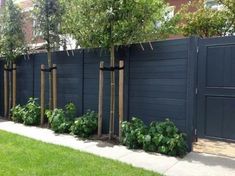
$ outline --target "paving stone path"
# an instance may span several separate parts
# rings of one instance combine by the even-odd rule
[[[207,153],[222,156],[232,157],[235,158],[235,143],[231,143],[227,142],[219,141],[204,139],[199,139],[197,143],[194,144],[194,151],[202,153]]]

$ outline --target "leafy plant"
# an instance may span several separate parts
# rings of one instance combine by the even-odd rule
[[[187,146],[185,140],[185,135],[181,133],[180,132],[174,124],[173,122],[168,119],[166,119],[166,121],[158,123],[153,121],[150,125],[147,136],[146,134],[143,141],[143,149],[146,151],[157,152],[168,155],[175,156],[184,156],[187,152]]]
[[[139,119],[134,117],[130,122],[126,121],[122,123],[122,144],[127,146],[128,148],[137,149],[142,148],[146,151],[154,152],[158,152],[164,154],[174,156],[184,156],[187,152],[187,146],[185,140],[185,135],[181,133],[180,132],[174,124],[175,123],[171,122],[168,118],[166,121],[158,123],[159,122],[152,122],[149,126],[145,126],[142,120]]]
[[[45,110],[45,118],[49,120],[49,119],[51,116],[53,111],[47,108]]]
[[[48,118],[51,125],[52,130],[56,132],[57,133],[69,133],[70,131],[70,129],[73,123],[73,119],[75,118],[76,112],[76,107],[73,103],[69,103],[65,105],[65,110],[61,109],[57,109],[53,110],[54,111],[48,110],[46,111],[46,115]]]
[[[122,45],[127,45],[132,43],[141,42],[157,39],[161,37],[158,32],[159,32],[160,28],[156,28],[156,22],[163,22],[166,9],[167,5],[164,0],[139,1],[133,0],[124,1],[122,0],[95,0],[97,1],[89,0],[71,0],[69,1],[61,0],[62,4],[65,8],[65,12],[62,18],[62,29],[65,34],[70,34],[77,40],[79,45],[83,47],[104,47],[109,48],[113,45],[117,46]]]
[[[125,122],[122,123],[122,141],[121,141],[124,146],[125,144],[128,148],[135,149],[142,148],[143,144],[143,141],[144,137],[147,133],[147,129],[142,120],[141,120],[137,118],[133,117],[130,122],[125,121]]]
[[[98,117],[96,112],[88,110],[87,113],[77,119],[71,127],[71,130],[73,134],[83,138],[87,138],[88,137],[96,132],[98,125],[98,120],[97,122]]]
[[[187,5],[183,5],[181,9],[177,15],[180,19],[178,24],[178,28],[180,32],[181,33],[185,36],[190,36],[195,35],[204,38],[218,36],[233,35],[235,31],[235,16],[234,11],[232,12],[229,7],[232,7],[232,1],[234,0],[217,0],[225,6],[228,8],[222,8],[219,10],[207,7],[205,7],[205,3],[204,0],[200,0],[198,1],[190,1]],[[235,3],[233,3],[233,7],[234,5]],[[193,13],[192,9],[194,9]]]
[[[16,122],[23,123],[23,119],[25,111],[25,108],[23,106],[19,105],[16,106],[11,109],[11,116],[13,121]]]
[[[227,24],[228,22],[227,27],[228,27],[227,30],[228,28],[227,33],[229,35],[233,35],[234,37],[235,31],[235,1],[233,0],[217,0],[218,4],[219,2],[221,6],[222,5],[226,12],[226,16],[228,19]]]
[[[65,105],[65,118],[68,120],[73,120],[76,116],[76,111],[77,111],[76,107],[74,103],[71,102]]]
[[[63,110],[64,109],[55,109],[52,111],[47,111],[46,114],[49,120],[49,122],[51,125],[52,130],[56,133],[67,133],[71,132],[69,130],[72,124],[72,122],[66,121],[65,118],[65,114]]]
[[[25,106],[24,110],[23,123],[26,125],[39,125],[40,119],[40,107],[38,103],[37,104],[37,99],[33,98],[30,98],[28,102]]]
[[[17,57],[24,53],[25,45],[25,41],[23,29],[22,27],[23,25],[21,9],[12,1],[14,0],[7,0],[4,5],[5,6],[1,7],[0,16],[0,50],[1,58],[5,60],[7,64],[11,64]]]

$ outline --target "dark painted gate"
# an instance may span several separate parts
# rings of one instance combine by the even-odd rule
[[[229,140],[235,140],[235,37],[224,37],[226,38],[203,39],[199,41],[198,69],[198,104],[197,125],[198,133],[199,137],[212,138],[222,139]]]

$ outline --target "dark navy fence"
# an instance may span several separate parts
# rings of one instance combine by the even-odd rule
[[[175,122],[178,127],[183,131],[188,134],[189,144],[191,144],[195,111],[195,85],[197,54],[197,38],[187,38],[184,39],[154,42],[151,47],[149,43],[143,44],[143,48],[138,44],[125,48],[120,49],[117,53],[117,60],[121,59],[125,60],[125,100],[124,104],[125,110],[125,119],[128,120],[133,116],[141,118],[146,123],[153,121],[159,121],[168,118]],[[68,102],[72,101],[78,106],[78,115],[84,113],[88,108],[97,111],[98,105],[98,91],[99,61],[105,61],[105,65],[109,66],[109,56],[107,51],[99,49],[85,50],[75,50],[73,57],[71,50],[68,57],[67,52],[57,52],[53,53],[53,63],[57,64],[58,70],[58,101],[59,107],[62,107]],[[28,97],[40,97],[40,65],[47,63],[46,53],[30,55],[30,59],[26,59],[22,58],[17,61],[17,104],[26,104]],[[105,71],[104,102],[104,131],[107,132],[109,121],[109,102],[110,88],[109,84],[110,74]],[[0,78],[1,91],[2,87],[3,82],[1,73]],[[0,92],[1,100],[1,108],[3,103],[2,97],[3,91]],[[116,127],[118,124],[118,119],[116,114]],[[118,85],[115,90],[118,94]],[[118,81],[118,71],[116,77]]]

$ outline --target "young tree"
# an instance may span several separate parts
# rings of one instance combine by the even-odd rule
[[[59,47],[60,41],[60,24],[63,12],[62,6],[58,0],[35,0],[34,3],[33,17],[35,20],[35,32],[38,36],[38,37],[43,39],[45,41],[45,45],[44,48],[46,49],[47,53],[48,67],[51,68],[52,66],[52,51]],[[49,107],[52,108],[52,98],[53,100],[52,93],[52,75],[50,72],[49,77]]]
[[[164,22],[165,9],[167,5],[164,0],[92,0],[61,0],[66,7],[66,13],[63,19],[62,28],[64,33],[71,34],[77,41],[81,47],[104,47],[109,49],[110,53],[110,66],[114,68],[115,62],[115,47],[122,45],[126,45],[140,42],[151,41],[159,38],[164,32],[163,28],[157,27],[157,22]],[[111,73],[111,87],[110,120],[111,121],[109,134],[111,139],[113,132],[113,128],[115,108],[115,74],[113,70]]]
[[[195,1],[191,2],[191,1],[186,5],[183,6],[177,15],[181,18],[178,24],[178,28],[181,34],[185,36],[190,36],[195,35],[204,38],[216,36],[223,36],[234,33],[234,26],[231,25],[231,21],[229,13],[227,9],[223,8],[219,10],[211,8],[205,6],[205,4],[204,0],[198,0],[200,1]]]
[[[23,24],[21,11],[13,2],[13,0],[7,0],[4,6],[0,15],[0,55],[7,65],[8,68],[11,69],[13,64],[18,56],[22,55],[25,51],[25,46],[24,33],[22,28]],[[9,108],[11,108],[12,104],[12,79],[11,72],[9,72]]]

